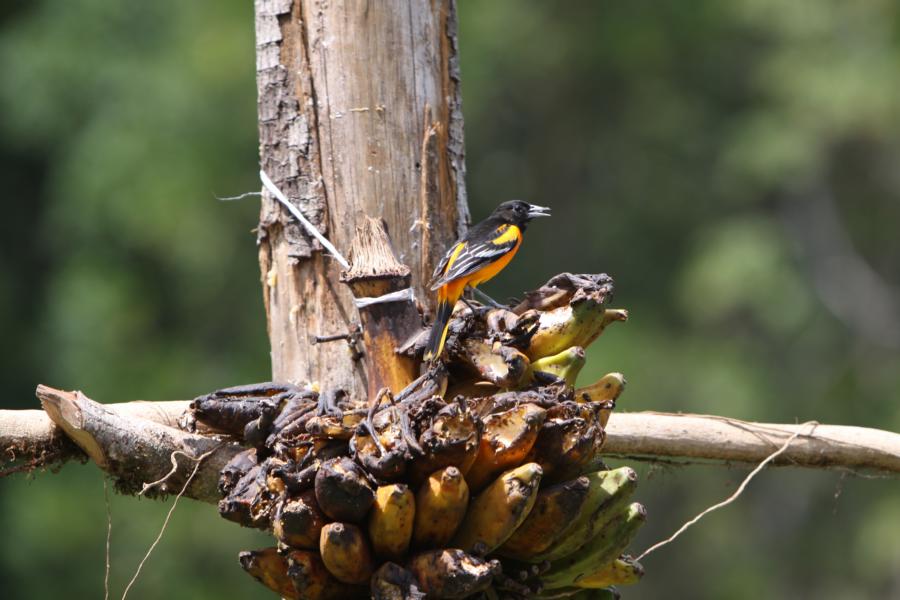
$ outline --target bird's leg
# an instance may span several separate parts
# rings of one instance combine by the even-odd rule
[[[493,308],[505,308],[505,306],[499,303],[482,291],[477,288],[471,287],[470,288],[475,296],[476,295],[483,301],[489,305]]]
[[[466,295],[464,295],[460,297],[460,298],[465,305],[470,309],[473,314],[477,314],[479,310],[479,307],[473,306],[465,296]],[[472,289],[474,288],[470,288],[468,289]]]

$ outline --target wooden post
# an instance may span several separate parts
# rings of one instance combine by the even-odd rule
[[[438,256],[466,228],[468,217],[464,184],[464,163],[454,0],[396,0],[327,2],[319,0],[256,0],[257,71],[261,169],[345,256],[365,216],[383,218],[400,262],[408,266],[415,297],[427,310],[432,300],[426,285]],[[352,394],[366,394],[368,369],[345,340],[312,344],[314,336],[326,337],[351,332],[360,321],[348,287],[340,283],[340,265],[292,221],[291,217],[264,191],[258,234],[260,264],[272,354],[273,380],[319,382],[323,389],[343,388]]]

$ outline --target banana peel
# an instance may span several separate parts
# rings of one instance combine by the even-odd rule
[[[464,520],[451,542],[451,546],[468,551],[478,550],[485,554],[490,553],[505,542],[522,523],[528,515],[536,500],[542,473],[541,467],[535,463],[527,463],[504,473],[473,500]]]

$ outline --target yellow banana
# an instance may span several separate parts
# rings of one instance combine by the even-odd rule
[[[532,378],[538,377],[542,374],[552,375],[558,379],[563,380],[569,385],[574,385],[578,375],[585,363],[585,355],[583,347],[575,345],[563,350],[555,354],[543,357],[531,363]]]
[[[623,309],[604,309],[602,303],[592,298],[583,297],[575,300],[566,305],[541,313],[537,332],[532,337],[525,353],[532,361],[555,354],[568,347],[576,345],[586,347],[596,339],[610,323],[627,320],[629,314]]]
[[[576,586],[590,589],[604,588],[615,585],[631,585],[637,583],[643,576],[644,570],[641,564],[629,556],[622,556],[578,580]]]
[[[545,550],[558,539],[570,522],[580,514],[588,498],[590,483],[588,477],[583,476],[576,479],[540,490],[534,506],[524,521],[498,550],[501,555],[520,560],[525,560]]]
[[[433,419],[427,430],[420,436],[419,442],[425,454],[411,462],[407,470],[408,479],[412,485],[418,486],[437,470],[447,466],[456,466],[464,476],[476,458],[479,446],[481,428],[479,422],[470,411],[455,403],[443,407]]]
[[[408,567],[416,577],[421,591],[425,593],[427,598],[465,598],[486,590],[490,585],[494,576],[501,571],[498,561],[487,561],[468,554],[458,549],[440,549],[420,553],[412,557]]]
[[[367,583],[374,569],[371,551],[363,533],[359,527],[350,523],[341,523],[337,522],[329,524],[322,528],[320,538],[320,551],[323,562],[330,573],[339,581],[349,584],[362,584]]]
[[[302,600],[345,600],[351,598],[365,597],[367,590],[362,587],[345,584],[335,579],[327,569],[320,555],[314,551],[298,551],[290,551],[286,556],[288,567],[288,574],[292,582],[298,598]]]
[[[606,374],[594,383],[584,387],[579,388],[574,392],[575,400],[579,402],[592,402],[615,401],[624,390],[627,382],[624,376],[620,373],[615,372]]]
[[[299,596],[288,574],[289,565],[285,557],[281,555],[275,547],[271,547],[260,550],[240,552],[239,561],[245,571],[264,585],[277,593],[283,598],[291,600],[298,600]]]
[[[483,429],[478,454],[470,470],[466,475],[466,481],[473,492],[479,491],[492,481],[501,472],[516,465],[521,464],[537,439],[546,411],[534,404],[526,403],[498,413],[492,414],[483,419]]]
[[[586,544],[575,554],[552,563],[549,571],[541,575],[541,581],[545,589],[579,585],[580,581],[614,560],[628,545],[646,519],[646,511],[640,503],[633,503],[616,513],[600,530],[595,537]]]
[[[593,538],[596,533],[627,503],[637,484],[637,476],[633,469],[626,467],[608,471],[599,471],[587,474],[589,485],[588,497],[582,510],[570,523],[554,542],[544,551],[529,558],[529,562],[553,561],[571,555]]]
[[[321,528],[327,523],[327,518],[316,503],[314,490],[307,490],[298,497],[280,504],[273,521],[273,533],[280,542],[290,547],[304,549],[318,549]]]
[[[421,487],[416,496],[415,523],[413,531],[413,545],[418,548],[444,547],[455,533],[466,514],[469,500],[469,488],[461,472],[456,467],[450,466],[433,473]]]
[[[400,559],[407,553],[411,539],[416,510],[414,495],[405,484],[392,484],[381,486],[376,490],[375,501],[369,515],[368,531],[374,552],[378,557],[390,559]]]
[[[473,500],[464,520],[451,542],[452,546],[468,551],[478,549],[480,553],[489,553],[504,543],[521,524],[531,510],[536,499],[542,473],[541,467],[535,463],[527,463],[504,473]]]

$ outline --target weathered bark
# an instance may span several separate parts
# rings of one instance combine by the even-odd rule
[[[382,387],[387,387],[394,393],[398,393],[416,377],[417,362],[411,357],[398,354],[395,350],[421,330],[422,321],[413,299],[409,297],[402,297],[402,292],[410,287],[410,269],[398,262],[381,220],[366,218],[357,230],[351,249],[351,268],[342,275],[342,281],[348,284],[358,305],[367,379],[369,398],[374,398]],[[383,301],[391,294],[400,294],[401,297],[388,301]]]
[[[758,423],[711,415],[658,413],[654,412],[612,413],[603,453],[652,458],[664,457],[757,464],[777,450],[797,431],[801,432],[786,451],[772,462],[777,465],[817,468],[843,468],[900,473],[900,434],[871,428],[820,424],[784,424]]]
[[[432,300],[424,285],[440,253],[465,228],[468,217],[465,195],[461,113],[457,63],[455,2],[451,0],[404,0],[325,2],[318,0],[256,0],[257,70],[261,168],[336,247],[346,252],[365,214],[384,219],[401,263],[408,265],[417,299],[427,307]],[[346,341],[312,344],[311,337],[349,333],[359,321],[349,290],[338,283],[339,266],[264,192],[259,228],[259,253],[272,354],[273,379],[285,381],[318,381],[323,389],[344,388],[352,394],[366,394],[366,369],[352,355]]]
[[[0,471],[21,469],[25,470],[63,463],[69,460],[87,458],[81,449],[51,420],[44,410],[0,410]],[[166,426],[177,427],[179,418],[188,408],[190,401],[175,401],[161,402],[136,401],[104,405],[107,410],[127,419],[137,418],[149,420]]]
[[[780,465],[811,468],[840,468],[895,475],[900,473],[900,434],[871,428],[830,425],[766,424],[709,415],[672,414],[643,412],[629,413],[614,413],[610,417],[606,441],[601,458],[613,456],[683,459],[715,462],[757,464],[783,445],[790,435],[799,429],[803,432],[774,463]],[[152,441],[154,428],[148,428],[148,423],[170,426],[187,407],[188,402],[175,401],[158,403],[140,402],[101,405],[103,418],[88,428],[107,432],[98,438],[111,442],[119,438],[147,438],[146,444],[158,445],[152,454],[157,458],[151,461],[136,456],[132,464],[134,477],[146,483],[160,477],[161,464],[158,457],[168,457],[178,447],[165,444],[174,438]],[[0,411],[0,448],[6,448],[13,442],[17,444],[19,460],[26,461],[44,456],[62,435],[43,411]],[[81,453],[73,452],[61,456],[57,462],[79,457]],[[217,468],[212,461],[200,470]],[[208,490],[198,496],[211,501]],[[234,447],[229,446],[222,450],[229,456]]]
[[[151,496],[179,493],[199,460],[200,465],[185,492],[185,496],[208,502],[216,502],[219,498],[217,487],[220,471],[235,454],[243,449],[237,444],[202,435],[187,433],[174,427],[135,416],[126,416],[86,397],[80,392],[67,392],[39,385],[36,392],[48,417],[102,469],[114,477],[118,491],[132,494],[141,492],[146,484],[159,483],[146,493]],[[151,414],[166,420],[170,419],[169,413],[164,409]]]

